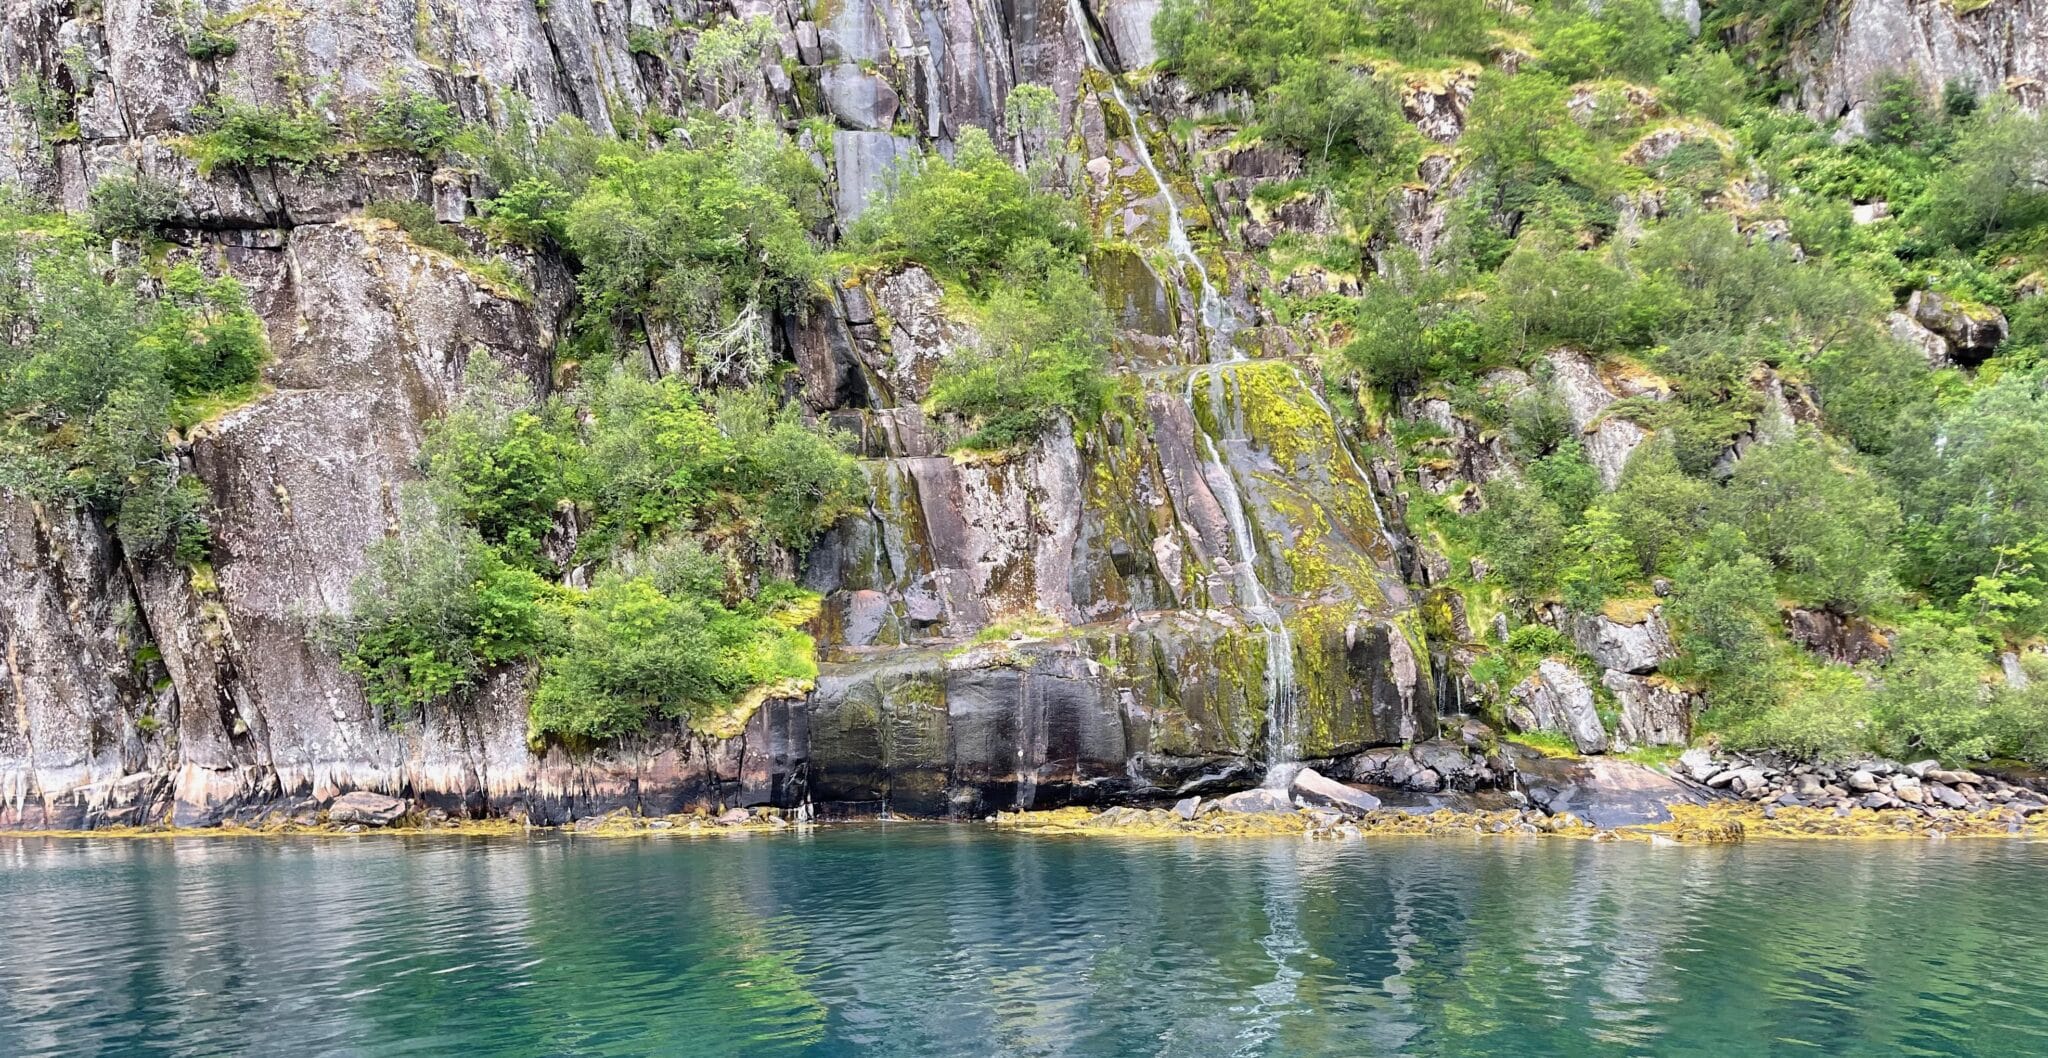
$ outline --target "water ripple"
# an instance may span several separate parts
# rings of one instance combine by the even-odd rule
[[[974,827],[882,826],[740,841],[595,841],[562,836],[447,841],[382,836],[360,840],[0,841],[0,1055],[251,1055],[1100,1056],[1713,1056],[1839,1055],[2048,1056],[2048,930],[2038,913],[2048,846],[2013,843],[1766,845],[1684,850],[1555,841],[1390,841],[1337,845],[1258,840],[1127,843],[1002,835]]]

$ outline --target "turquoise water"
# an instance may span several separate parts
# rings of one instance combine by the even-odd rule
[[[0,838],[0,1055],[924,1055],[1219,1056],[2048,1055],[2048,846],[2008,842],[1808,844],[1672,849],[1540,839],[1307,843],[1289,839],[1118,841],[1007,836],[977,826],[882,825],[731,839],[341,839],[90,841]]]

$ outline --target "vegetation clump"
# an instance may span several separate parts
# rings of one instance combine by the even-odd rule
[[[263,328],[234,279],[209,277],[191,262],[146,269],[118,266],[96,238],[65,223],[0,206],[0,318],[10,322],[0,337],[0,484],[46,502],[82,506],[111,518],[123,542],[138,554],[164,550],[189,563],[203,560],[209,538],[206,490],[183,472],[166,446],[166,437],[253,395],[266,351]]]
[[[1074,207],[1036,186],[998,153],[984,132],[972,128],[963,133],[951,161],[935,154],[904,175],[888,201],[865,212],[852,234],[852,244],[870,258],[898,264],[915,261],[964,289],[972,311],[982,317],[975,344],[943,362],[932,384],[928,405],[935,411],[959,415],[973,425],[966,447],[999,451],[1027,446],[1062,417],[1083,422],[1098,418],[1108,407],[1114,389],[1106,374],[1111,327],[1100,292],[1081,267],[1091,243]]]

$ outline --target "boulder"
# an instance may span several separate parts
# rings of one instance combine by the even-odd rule
[[[1610,670],[1602,676],[1602,683],[1615,697],[1621,708],[1617,731],[1618,741],[1633,746],[1664,745],[1686,745],[1690,740],[1690,723],[1699,701],[1697,696],[1662,677],[1648,677]]]
[[[1890,655],[1890,642],[1878,629],[1861,617],[1846,617],[1829,610],[1793,608],[1785,611],[1782,616],[1785,629],[1791,639],[1817,655],[1842,664],[1855,664],[1867,661],[1885,661]]]
[[[337,798],[329,807],[328,814],[329,822],[337,824],[358,824],[377,827],[387,826],[405,815],[411,808],[410,801],[367,791],[352,791]]]
[[[1639,615],[1632,614],[1616,617],[1604,612],[1577,615],[1572,621],[1570,631],[1574,643],[1604,667],[1621,673],[1648,674],[1676,655],[1676,649],[1662,615],[1662,606],[1652,606]]]
[[[1920,780],[1907,776],[1896,776],[1891,781],[1891,793],[1896,799],[1912,804],[1922,804],[1926,798],[1924,787]]]
[[[1905,308],[1906,315],[1947,342],[1952,360],[1972,367],[1988,358],[2009,334],[2009,325],[2004,315],[1996,309],[1965,303],[1931,291],[1921,290],[1911,295]]]
[[[1573,815],[1596,827],[1614,827],[1670,820],[1669,806],[1676,804],[1706,804],[1712,797],[1645,766],[1613,758],[1596,757],[1574,760],[1542,757],[1527,752],[1516,763],[1532,800],[1554,816]]]
[[[1939,781],[1928,781],[1922,787],[1928,801],[1940,806],[1953,809],[1968,809],[1970,805],[1969,799],[1955,789]]]
[[[1568,736],[1580,753],[1600,753],[1607,748],[1607,737],[1598,715],[1592,691],[1577,671],[1562,661],[1553,658],[1541,661],[1537,672],[1511,690],[1506,719],[1521,731],[1547,731]]]
[[[1202,803],[1202,798],[1197,795],[1181,799],[1176,802],[1172,810],[1174,815],[1183,820],[1193,820],[1199,813]]]
[[[1360,815],[1380,807],[1381,801],[1372,795],[1322,775],[1313,769],[1305,768],[1294,777],[1290,790],[1296,800],[1310,805],[1333,808],[1354,816]]]
[[[1585,353],[1559,348],[1546,356],[1553,369],[1552,383],[1584,445],[1587,457],[1599,473],[1604,487],[1611,489],[1618,483],[1630,454],[1649,435],[1641,426],[1625,419],[1608,417],[1605,412],[1619,397],[1605,385],[1595,364]],[[1652,390],[1642,394],[1660,400],[1662,392]]]
[[[1262,788],[1258,788],[1230,794],[1215,802],[1221,811],[1240,814],[1279,813],[1291,812],[1295,808],[1287,796],[1278,791]]]
[[[1950,365],[1950,352],[1947,340],[1904,312],[1892,312],[1886,318],[1887,329],[1893,338],[1919,351],[1931,367],[1938,368]]]

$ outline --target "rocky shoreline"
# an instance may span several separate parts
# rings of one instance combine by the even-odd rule
[[[1923,762],[1868,760],[1840,764],[1788,761],[1690,750],[1667,770],[1605,758],[1546,758],[1509,744],[1498,761],[1521,755],[1512,788],[1433,792],[1339,781],[1306,766],[1293,773],[1285,788],[1259,787],[1211,796],[1195,794],[1157,805],[1076,806],[994,813],[983,820],[1002,832],[1086,836],[1290,836],[1331,841],[1379,837],[1549,836],[1693,844],[1765,839],[2012,837],[2048,839],[2048,794],[2020,781]],[[23,837],[141,837],[390,834],[481,836],[554,832],[598,836],[676,836],[807,831],[821,824],[809,807],[731,807],[652,815],[619,809],[553,826],[519,818],[464,819],[411,800],[359,791],[338,798],[324,808],[272,813],[246,823],[197,828],[172,825],[14,832]]]
[[[2024,817],[2048,812],[2048,793],[2021,783],[1967,769],[1947,769],[1933,759],[1904,764],[1879,758],[1842,763],[1804,762],[1738,754],[1719,757],[1703,749],[1693,749],[1680,756],[1673,773],[1706,789],[1767,808],[1825,808],[1840,812],[1860,810],[1897,810],[1937,817],[1944,812],[2012,812]]]

